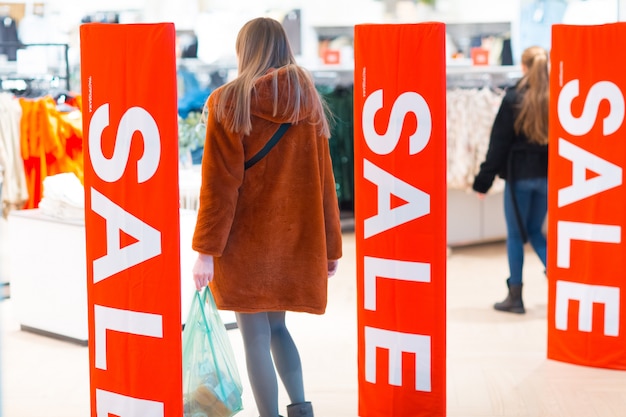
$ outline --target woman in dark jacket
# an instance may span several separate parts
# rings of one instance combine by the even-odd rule
[[[546,265],[546,239],[542,230],[547,212],[548,130],[548,106],[549,90],[548,53],[541,47],[529,47],[522,53],[522,67],[524,75],[517,85],[506,92],[493,125],[488,152],[473,185],[473,189],[482,196],[489,190],[496,175],[506,180],[504,200],[504,210],[507,227],[507,251],[510,273],[507,283],[509,292],[505,300],[494,305],[496,310],[518,313],[525,313],[522,297],[522,273],[524,257],[524,245],[528,240],[544,265]]]

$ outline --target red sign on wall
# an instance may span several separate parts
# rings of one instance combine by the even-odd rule
[[[359,417],[444,416],[446,407],[446,129],[445,26],[440,23],[398,25],[357,25],[355,29],[355,211],[357,254],[359,401]]]
[[[85,206],[88,294],[91,415],[130,417],[180,416],[182,412],[182,384],[180,262],[176,65],[175,58],[175,30],[173,24],[125,25],[88,24],[81,27],[81,72],[85,137],[88,141],[85,147]]]
[[[625,22],[598,26],[577,26],[557,25],[553,27],[551,59],[548,249],[549,302],[548,309],[548,358],[583,365],[626,370],[626,307],[623,302],[626,291],[626,262],[623,229],[626,225],[625,187],[623,170],[626,163],[626,128],[624,124],[625,108],[626,74],[621,65],[616,64],[614,53],[621,48],[626,32]]]

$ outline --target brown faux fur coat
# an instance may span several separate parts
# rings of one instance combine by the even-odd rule
[[[271,73],[256,81],[252,102],[252,132],[247,136],[228,131],[216,120],[214,107],[220,98],[220,88],[209,96],[207,130],[202,167],[202,180],[198,217],[192,244],[194,251],[215,256],[215,276],[210,285],[219,308],[240,312],[295,311],[323,314],[327,300],[327,261],[341,258],[342,246],[338,203],[327,138],[318,136],[315,127],[307,120],[311,109],[301,108],[301,120],[291,126],[273,149],[254,166],[244,172],[244,163],[258,152],[286,119],[287,110],[279,107],[275,117],[271,93]],[[284,91],[285,73],[279,69],[279,94]],[[280,98],[279,106],[289,101]]]

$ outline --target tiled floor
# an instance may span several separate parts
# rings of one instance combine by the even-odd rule
[[[542,417],[626,417],[626,372],[582,367],[546,360],[546,299],[547,285],[542,266],[534,255],[528,251],[524,290],[528,314],[520,316],[493,311],[490,305],[503,297],[507,267],[503,243],[453,249],[448,260],[448,296],[447,415],[453,417],[493,417],[497,416]],[[12,314],[11,300],[0,302],[3,417],[85,417],[89,415],[88,359],[87,348],[21,331]],[[345,236],[345,253],[338,275],[331,279],[329,305],[325,316],[288,314],[288,323],[302,355],[308,397],[312,400],[318,417],[357,417],[357,401],[355,250],[354,236],[348,232]],[[237,330],[230,330],[230,334],[244,384],[244,410],[237,416],[258,417],[246,379],[240,336]],[[287,404],[285,393],[281,391],[282,403]],[[3,267],[7,259],[0,257]]]

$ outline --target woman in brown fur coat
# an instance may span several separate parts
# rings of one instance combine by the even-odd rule
[[[282,24],[272,19],[260,18],[247,22],[239,33],[236,43],[239,75],[235,80],[214,91],[207,101],[207,130],[202,167],[202,180],[198,218],[193,239],[193,249],[200,253],[192,271],[198,290],[209,284],[220,309],[235,311],[244,342],[248,374],[260,417],[278,417],[277,369],[292,403],[287,408],[288,416],[313,417],[311,403],[305,400],[301,364],[298,351],[285,324],[286,310],[321,314],[325,311],[327,299],[327,279],[335,273],[341,253],[341,234],[338,205],[328,143],[329,129],[324,107],[308,72],[296,64]],[[252,167],[245,169],[244,165],[259,153],[281,125],[291,124],[275,146]]]

